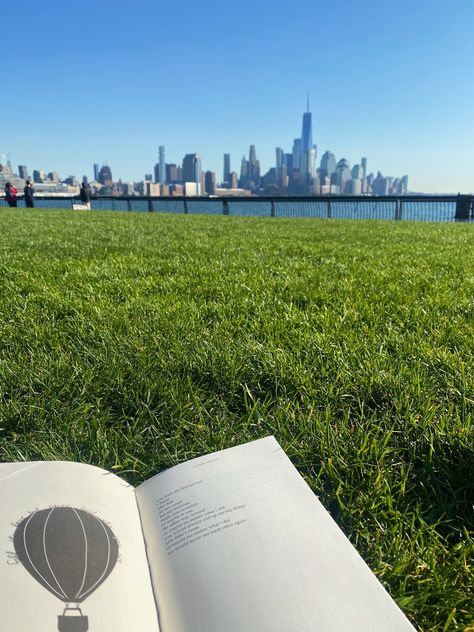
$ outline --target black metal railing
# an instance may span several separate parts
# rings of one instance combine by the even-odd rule
[[[452,196],[325,196],[303,197],[196,197],[92,196],[90,203],[91,210],[101,210],[225,215],[238,216],[251,216],[347,219],[380,219],[404,221],[424,221],[437,222],[470,221],[474,220],[474,196],[466,195]],[[76,197],[37,196],[35,200],[35,207],[71,209],[81,201]],[[20,197],[18,201],[18,207],[25,207],[24,200]],[[0,206],[7,206],[3,197],[0,201]]]

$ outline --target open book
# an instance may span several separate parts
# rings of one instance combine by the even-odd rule
[[[185,462],[157,475],[135,489],[118,477],[93,466],[69,462],[0,463],[0,538],[3,561],[0,565],[0,623],[4,632],[86,632],[345,632],[386,632],[415,630],[404,616],[290,462],[275,439],[270,437]]]

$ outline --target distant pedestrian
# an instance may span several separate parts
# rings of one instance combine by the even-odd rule
[[[34,194],[34,189],[32,184],[30,180],[27,180],[24,189],[24,193],[25,203],[26,207],[31,208],[35,207],[34,206],[34,202],[33,198]]]
[[[86,182],[82,182],[80,190],[80,198],[82,203],[85,204],[89,204],[90,202],[90,189],[87,183]]]
[[[10,207],[17,207],[17,189],[9,182],[7,182],[5,186],[5,198],[7,202]]]

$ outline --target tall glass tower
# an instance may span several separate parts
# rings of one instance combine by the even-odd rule
[[[226,182],[230,182],[230,175],[231,171],[230,160],[230,153],[224,153],[224,162],[223,181]]]
[[[163,146],[159,146],[159,168],[158,172],[159,176],[159,181],[160,185],[166,184],[165,183],[166,179],[165,158],[165,147]]]
[[[253,179],[254,175],[256,160],[256,152],[255,147],[254,145],[250,145],[249,152],[249,175],[250,179]]]
[[[300,169],[301,155],[301,139],[299,138],[294,139],[292,154],[292,168],[295,169]]]
[[[303,120],[301,142],[301,151],[304,152],[308,151],[313,148],[312,137],[312,115],[309,111],[303,114]]]
[[[197,184],[199,188],[201,181],[201,162],[199,154],[186,154],[183,160],[182,171],[182,178],[184,182],[192,182]]]
[[[301,139],[301,153],[309,152],[308,151],[313,148],[312,131],[312,115],[309,109],[309,96],[308,98],[307,107],[307,111],[303,115],[303,119]]]
[[[276,165],[277,171],[283,164],[283,159],[284,153],[282,148],[278,147],[277,146],[275,150],[276,152]]]

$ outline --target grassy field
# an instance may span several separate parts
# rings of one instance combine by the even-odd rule
[[[397,602],[421,631],[474,630],[473,552],[474,538],[474,226],[191,216],[0,209],[0,460],[71,459],[113,469],[134,484],[181,461],[273,433],[299,470]]]

